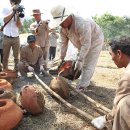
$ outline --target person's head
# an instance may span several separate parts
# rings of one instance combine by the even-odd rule
[[[21,0],[10,0],[11,6],[13,4],[14,5],[22,3],[21,2]]]
[[[40,21],[41,19],[41,14],[42,14],[39,9],[36,9],[32,10],[32,15],[35,19],[36,21]]]
[[[118,40],[114,40],[110,42],[109,41],[110,49],[109,47],[109,52],[112,58],[112,59],[117,66],[119,68],[126,67],[130,61],[130,37],[123,37]]]
[[[51,9],[51,14],[53,18],[50,22],[49,24],[50,28],[54,28],[60,26],[64,27],[62,28],[67,28],[71,25],[72,21],[72,17],[70,13],[67,8],[61,5],[58,5],[54,7]]]
[[[35,35],[29,35],[27,38],[27,42],[29,45],[29,47],[33,49],[35,47],[36,39]]]

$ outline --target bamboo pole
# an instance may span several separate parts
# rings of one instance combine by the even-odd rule
[[[51,94],[58,99],[59,99],[60,103],[61,102],[67,107],[71,110],[77,113],[83,117],[84,118],[89,120],[90,121],[94,118],[89,114],[77,108],[69,103],[59,96],[59,95],[49,88],[49,86],[48,86],[38,77],[36,73],[34,73],[35,78],[36,78],[43,87]]]

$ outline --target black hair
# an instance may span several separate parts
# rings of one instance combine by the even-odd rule
[[[123,53],[129,56],[130,56],[130,37],[123,36],[122,38],[121,36],[121,38],[117,40],[113,40],[109,42],[109,44],[111,48],[114,53],[117,53],[117,50],[119,50]]]
[[[19,4],[21,3],[21,0],[10,0],[12,3]]]

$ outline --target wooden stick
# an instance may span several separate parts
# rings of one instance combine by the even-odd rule
[[[73,87],[70,85],[69,86],[70,88],[83,97],[92,103],[97,107],[103,110],[108,113],[111,111],[111,110],[99,103],[94,100],[88,96],[81,92],[77,90]]]
[[[80,115],[86,119],[88,119],[90,121],[94,118],[89,114],[77,108],[69,103],[59,96],[59,95],[49,88],[49,86],[48,86],[38,77],[36,73],[34,73],[35,78],[39,81],[40,84],[51,94],[55,97],[66,106],[71,110],[76,112]]]
[[[92,103],[97,107],[103,110],[103,112],[104,110],[106,114],[107,113],[111,112],[111,110],[99,103],[94,100],[88,96],[81,92],[77,90],[73,87],[70,85],[69,86],[70,88],[81,96],[83,97]],[[55,77],[50,74],[46,72],[46,74],[52,77],[53,78]],[[66,82],[67,82],[65,78],[64,78]]]

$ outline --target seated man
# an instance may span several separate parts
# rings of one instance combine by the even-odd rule
[[[114,101],[113,108],[111,112],[104,116],[96,117],[98,118],[93,119],[91,123],[98,129],[101,129],[105,127],[106,126],[104,125],[109,126],[109,130],[130,130],[130,37],[124,37],[119,40],[110,42],[110,47],[109,52],[112,58],[112,59],[119,69],[125,67],[125,70],[121,77],[121,78],[118,83],[118,87],[116,93],[116,95]]]
[[[34,35],[30,35],[27,37],[27,41],[28,45],[24,46],[21,50],[20,57],[20,62],[18,64],[18,69],[21,75],[23,76],[27,76],[27,72],[32,72],[36,71],[35,72],[39,70],[39,68],[41,72],[42,71],[44,70],[43,65],[43,53],[41,48],[39,48],[41,47],[35,44],[36,43],[36,39]]]

